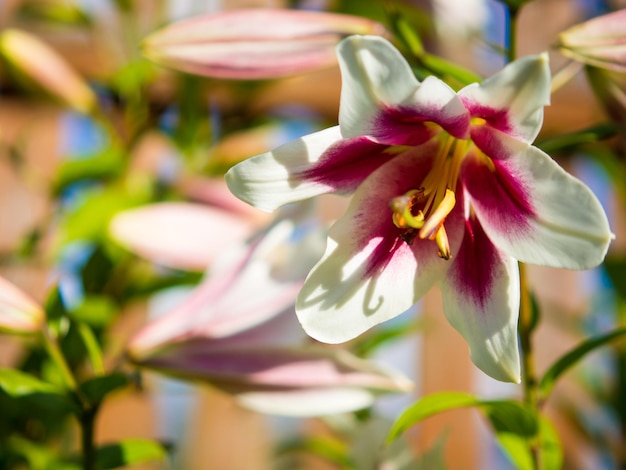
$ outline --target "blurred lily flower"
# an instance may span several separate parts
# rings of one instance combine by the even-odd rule
[[[282,77],[311,71],[337,63],[333,47],[343,38],[352,34],[384,34],[384,28],[379,23],[356,16],[310,11],[300,11],[284,9],[242,9],[195,17],[175,23],[147,37],[143,44],[144,55],[156,63],[181,71],[211,77],[234,79],[261,79]]]
[[[242,241],[252,233],[254,226],[254,219],[220,208],[196,203],[182,202],[161,202],[120,212],[110,221],[109,232],[112,238],[135,253],[154,262],[173,268],[200,271],[206,270],[214,258],[227,246],[236,241]]]
[[[33,333],[39,330],[45,319],[45,315],[41,306],[33,300],[20,289],[5,279],[0,278],[0,331],[11,333]]]
[[[599,16],[570,28],[560,34],[558,46],[563,54],[581,62],[598,67],[616,71],[626,72],[626,8],[611,13]]]
[[[128,357],[135,363],[179,378],[203,381],[234,395],[242,405],[265,413],[306,416],[352,411],[370,405],[378,394],[391,391],[407,390],[410,385],[407,379],[343,351],[301,344],[304,335],[295,315],[293,305],[306,273],[323,252],[324,236],[318,228],[306,228],[284,219],[249,245],[225,254],[212,265],[211,275],[177,308],[147,325],[128,344]]]
[[[474,364],[497,380],[520,382],[517,328],[520,295],[517,261],[573,269],[588,269],[602,263],[612,237],[603,208],[587,186],[564,171],[549,156],[531,144],[539,132],[550,93],[550,74],[546,54],[521,58],[480,84],[476,82],[456,92],[433,75],[419,83],[404,57],[385,39],[373,36],[351,36],[337,46],[342,80],[339,125],[303,137],[235,165],[225,176],[233,193],[256,207],[269,211],[286,204],[328,193],[353,195],[347,212],[330,228],[326,252],[310,273],[297,300],[296,309],[305,331],[322,342],[337,343],[350,340],[368,329],[409,309],[436,283],[442,287],[445,316],[467,341]]]
[[[27,32],[15,29],[5,29],[0,35],[0,54],[13,68],[18,74],[64,104],[82,113],[90,113],[96,104],[96,96],[78,73],[66,62],[64,58],[39,39]]]

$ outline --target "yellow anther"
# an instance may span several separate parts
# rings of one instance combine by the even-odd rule
[[[448,261],[451,257],[451,254],[449,242],[447,234],[445,228],[442,224],[436,232],[435,239],[437,245],[439,249],[438,256]]]
[[[456,200],[455,199],[455,193],[451,190],[447,188],[444,197],[433,212],[428,217],[426,221],[421,228],[418,236],[422,239],[428,238],[432,239],[436,238],[436,234],[443,225],[446,218],[454,208]]]

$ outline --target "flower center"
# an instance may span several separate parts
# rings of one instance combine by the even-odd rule
[[[400,236],[408,244],[412,244],[415,238],[434,240],[438,248],[438,253],[440,257],[447,260],[451,258],[450,246],[444,224],[446,218],[454,208],[456,201],[455,192],[461,164],[469,149],[471,141],[457,139],[445,134],[443,137],[431,169],[422,182],[419,188],[413,189],[400,196],[394,197],[389,204],[392,211],[392,220],[396,227],[404,230]]]

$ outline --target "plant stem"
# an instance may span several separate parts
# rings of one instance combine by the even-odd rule
[[[524,401],[536,414],[539,418],[539,399],[537,389],[537,378],[535,368],[533,347],[532,346],[532,333],[535,321],[533,311],[532,301],[528,284],[526,268],[523,263],[519,263],[520,277],[520,306],[519,325],[520,343],[522,354],[522,377],[523,397]],[[529,444],[533,463],[533,469],[541,469],[541,455],[540,435]]]
[[[516,57],[517,43],[517,21],[519,12],[518,8],[509,7],[508,16],[507,32],[506,45],[506,53],[507,62],[509,63],[514,61]]]
[[[97,414],[98,408],[97,406],[88,406],[83,411],[80,418],[81,429],[82,433],[81,438],[81,445],[83,460],[83,470],[95,470],[96,466],[94,436],[95,419]]]
[[[51,335],[49,330],[45,326],[42,332],[43,344],[50,357],[58,368],[64,381],[66,386],[73,391],[77,391],[77,384],[72,372],[69,367],[56,341]]]

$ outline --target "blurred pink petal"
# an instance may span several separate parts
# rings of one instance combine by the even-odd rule
[[[82,78],[71,67],[62,56],[52,49],[45,43],[29,33],[15,29],[5,29],[0,35],[0,55],[6,59],[18,72],[58,100],[82,113],[89,113],[94,107],[96,103],[95,95]]]
[[[626,8],[611,13],[599,16],[585,22],[576,25],[561,33],[559,37],[559,47],[563,54],[576,60],[598,67],[616,71],[626,72]]]
[[[155,262],[174,268],[204,271],[214,258],[226,246],[246,238],[251,233],[252,223],[244,218],[222,210],[198,204],[182,202],[164,202],[125,211],[115,216],[110,224],[110,234],[117,241],[139,255]]]
[[[354,16],[311,11],[280,9],[242,9],[201,16],[175,23],[149,36],[143,44],[144,55],[159,64],[186,72],[211,77],[235,79],[257,79],[282,77],[326,67],[336,62],[334,46],[343,38],[352,34],[383,34],[384,28],[379,24],[370,20]]]
[[[11,283],[0,277],[0,331],[15,333],[29,333],[36,332],[40,328],[44,321],[45,315],[42,307],[33,300],[20,289]]]
[[[298,225],[289,220],[281,220],[250,245],[234,249],[216,260],[207,279],[177,309],[145,326],[130,342],[127,348],[129,357],[134,363],[183,379],[205,381],[237,397],[246,406],[264,412],[292,415],[314,415],[350,411],[369,405],[379,393],[407,389],[407,379],[339,350],[300,346],[304,334],[297,321],[294,310],[294,303],[306,273],[323,252],[324,232],[315,226]]]

